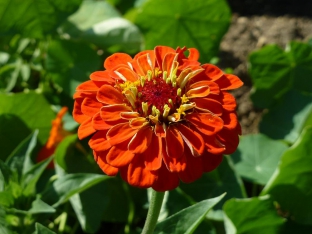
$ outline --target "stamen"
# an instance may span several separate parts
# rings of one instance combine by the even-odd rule
[[[147,116],[148,110],[148,103],[146,102],[142,102],[141,105],[142,105],[142,109],[144,116]]]
[[[163,116],[165,119],[168,115],[170,111],[170,107],[166,104],[164,106]]]
[[[182,92],[181,88],[178,88],[177,91],[177,95],[180,96],[181,96],[181,92]]]

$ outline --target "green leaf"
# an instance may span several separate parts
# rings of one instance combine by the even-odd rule
[[[269,107],[281,98],[283,98],[288,91],[294,89],[304,92],[312,93],[312,79],[309,78],[312,71],[312,47],[307,44],[296,42],[291,42],[288,46],[285,51],[275,45],[269,45],[256,52],[251,53],[249,59],[250,65],[250,73],[254,86],[254,91],[251,97],[255,105],[261,108],[265,108]]]
[[[305,126],[312,125],[312,95],[304,94],[298,92],[298,91],[293,90],[288,92],[283,101],[269,110],[269,112],[264,115],[262,120],[260,124],[260,132],[261,132],[275,139],[284,139],[292,143],[296,141],[300,134],[302,130]]]
[[[273,200],[268,196],[259,197],[244,199],[232,199],[226,202],[224,206],[225,218],[225,226],[227,234],[244,234],[248,233],[259,234],[275,234],[279,232],[277,232],[285,221],[286,220],[278,215],[273,204]]]
[[[36,230],[34,234],[57,234],[46,227],[41,224],[37,222],[36,221],[35,228],[36,226]]]
[[[49,204],[53,204],[53,207],[56,207],[61,204],[67,201],[70,197],[87,189],[101,182],[110,178],[110,177],[104,175],[94,174],[80,173],[75,174],[67,174],[59,178],[55,181],[53,183],[47,190],[43,192],[42,196],[42,200]]]
[[[71,39],[79,39],[88,42],[90,42],[103,47],[116,46],[120,46],[123,50],[135,52],[139,50],[143,40],[140,32],[138,28],[130,22],[123,18],[119,12],[111,5],[105,1],[91,1],[85,0],[82,4],[78,11],[69,17],[66,23],[60,28],[61,34],[69,35]],[[92,17],[90,17],[90,12],[92,12]]]
[[[271,179],[262,192],[262,194],[270,194],[274,200],[278,202],[283,212],[287,212],[295,222],[307,225],[312,225],[312,192],[311,188],[312,180],[312,149],[311,145],[312,133],[312,126],[305,128],[301,135],[292,147],[283,154],[278,168]]]
[[[66,19],[70,14],[77,10],[82,0],[69,0],[65,1],[61,0],[56,0],[52,1],[46,0],[30,0],[26,1],[12,0],[0,0],[0,36],[7,35],[21,34],[26,37],[33,37],[40,38],[49,33],[53,33],[60,23]]]
[[[125,191],[122,185],[122,181],[115,178],[111,178],[113,179],[103,181],[79,194],[76,194],[70,198],[70,201],[79,221],[80,224],[83,230],[88,233],[94,233],[98,230],[100,226],[102,221],[111,222],[127,222],[128,217],[129,209],[128,199],[125,199]]]
[[[70,41],[58,40],[54,40],[49,43],[47,54],[46,63],[46,68],[52,77],[55,82],[59,85],[59,89],[64,91],[67,95],[71,97],[74,93],[77,86],[81,83],[87,80],[90,74],[95,71],[100,69],[101,65],[100,59],[96,52],[87,44],[81,43],[77,43]]]
[[[4,192],[0,192],[0,206],[3,205],[1,206],[9,207],[13,205],[14,203],[14,198],[10,191],[2,191]]]
[[[29,214],[33,214],[48,213],[54,213],[56,210],[52,207],[46,203],[42,201],[38,196],[32,203],[31,209],[29,210],[28,211]]]
[[[1,160],[0,161],[0,192],[4,191],[6,186],[7,185],[8,185],[11,175],[11,171],[9,167]]]
[[[182,234],[189,234],[193,233],[198,226],[204,219],[207,214],[225,195],[225,193],[215,198],[205,200],[198,203],[185,209],[184,209],[162,221],[157,224],[155,229],[155,233],[163,234],[167,233],[169,234],[173,233],[177,234],[181,233]]]
[[[48,138],[51,126],[51,121],[55,118],[55,114],[52,110],[49,104],[46,100],[43,95],[33,92],[26,93],[6,94],[0,94],[0,138],[1,139],[0,144],[2,154],[1,158],[9,155],[20,141],[25,138],[30,134],[32,130],[38,129],[39,131],[38,138],[41,143],[45,143]],[[1,117],[4,114],[10,114],[5,117]],[[6,133],[6,135],[2,134]]]
[[[202,60],[208,62],[212,57],[217,56],[220,41],[227,30],[231,19],[231,13],[226,1],[222,0],[199,1],[185,0],[182,2],[178,0],[173,0],[169,1],[165,0],[149,0],[139,9],[139,12],[136,18],[136,23],[144,34],[145,40],[145,45],[146,49],[152,49],[158,45],[166,45],[174,48],[178,46],[182,47],[185,46],[189,48],[194,47],[200,51]]]
[[[37,142],[38,131],[35,131],[34,133],[30,135],[20,143],[17,147],[8,158],[6,162],[6,163],[10,168],[18,173],[19,178],[21,178],[32,165],[31,158],[30,160],[30,155],[35,147]]]
[[[249,135],[241,137],[239,146],[237,150],[231,157],[233,161],[238,174],[252,182],[262,184],[266,184],[276,169],[281,156],[288,147],[284,142],[272,140],[264,135],[260,134],[255,135]]]
[[[6,220],[6,213],[4,208],[0,205],[0,233],[3,234],[10,234],[14,233],[10,231],[8,227],[9,226]]]
[[[222,202],[218,203],[208,215],[209,218],[217,220],[223,220],[222,209],[223,203],[227,200],[234,197],[238,198],[242,198],[246,196],[242,181],[236,173],[232,164],[230,158],[225,156],[222,162],[217,169],[209,173],[205,173],[201,178],[194,182],[189,184],[185,184],[181,183],[180,186],[181,190],[190,198],[194,201],[197,202],[201,201],[205,199],[214,197],[218,194],[226,192],[227,193],[225,197]]]

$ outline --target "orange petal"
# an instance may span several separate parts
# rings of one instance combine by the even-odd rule
[[[234,97],[234,96],[229,93],[225,91],[222,91],[220,94],[220,98],[223,108],[228,111],[235,111],[236,107],[236,101]]]
[[[186,92],[186,95],[188,98],[192,98],[205,97],[210,93],[210,89],[209,86],[201,86],[196,88],[190,89]]]
[[[84,82],[77,86],[76,91],[91,92],[97,91],[102,84],[102,82],[98,82],[90,80],[85,82]]]
[[[154,66],[149,53],[146,53],[142,55],[138,57],[137,56],[137,61],[139,68],[140,66],[141,71],[145,76],[149,70],[152,71],[154,67]]]
[[[129,164],[135,155],[130,151],[128,149],[128,142],[126,141],[119,144],[115,145],[111,147],[107,155],[106,159],[109,164],[117,168],[125,166]]]
[[[168,76],[169,75],[175,56],[176,58],[176,53],[167,53],[164,58],[162,62],[162,71],[166,71],[168,72]]]
[[[106,130],[116,125],[117,124],[124,122],[126,121],[114,121],[108,122],[104,121],[102,117],[101,116],[100,112],[99,112],[95,114],[92,119],[92,125],[94,129],[99,130]]]
[[[156,177],[152,172],[148,170],[144,164],[144,160],[139,156],[141,155],[136,155],[133,159],[131,163],[129,164],[127,178],[128,182],[130,185],[142,188],[147,188],[152,186],[155,181]]]
[[[90,117],[91,117],[100,111],[100,110],[103,105],[103,104],[94,99],[90,98],[85,98],[81,105],[81,109],[82,113]]]
[[[137,118],[141,115],[137,112],[122,112],[121,111],[120,116],[122,119],[130,120],[136,118]]]
[[[121,117],[121,112],[126,112],[131,111],[131,108],[123,104],[118,104],[114,105],[110,105],[104,106],[101,108],[101,113],[102,119],[103,117],[105,121],[115,121],[120,119]]]
[[[221,90],[230,90],[238,88],[242,86],[243,84],[243,83],[237,76],[230,74],[225,74],[220,78],[215,81],[219,86]]]
[[[202,154],[204,151],[205,146],[204,145],[204,141],[201,135],[197,132],[186,126],[182,124],[180,124],[175,126],[179,132],[180,132],[185,142],[188,146],[194,156],[198,156]]]
[[[224,128],[219,132],[217,133],[217,137],[220,142],[225,145],[226,150],[225,148],[224,154],[231,154],[235,152],[238,146],[239,142],[239,137],[237,132],[232,130],[226,129],[228,128]]]
[[[221,104],[217,101],[213,99],[207,98],[196,98],[191,101],[194,101],[196,104],[196,108],[202,111],[206,112],[210,112],[218,116],[221,116],[223,112],[223,109]]]
[[[188,49],[189,53],[188,59],[191,60],[197,61],[199,58],[199,51],[195,48],[190,48]]]
[[[110,56],[107,58],[106,59],[104,63],[104,67],[108,70],[111,70],[121,65],[124,65],[129,66],[128,63],[131,63],[132,59],[128,54],[122,53],[114,53],[114,54]]]
[[[162,63],[163,65],[164,56],[165,58],[166,54],[171,53],[175,53],[175,50],[173,48],[165,46],[156,46],[154,50],[155,52],[156,59],[158,66],[161,69],[159,70],[163,70]]]
[[[119,171],[118,168],[116,168],[108,164],[106,160],[106,156],[108,151],[98,152],[93,151],[94,157],[95,160],[104,173],[110,176],[114,176],[117,175],[118,171]]]
[[[104,85],[98,90],[97,95],[97,100],[103,103],[108,104],[123,104],[124,97],[120,91],[109,85]]]
[[[157,170],[161,167],[162,163],[162,143],[161,138],[154,135],[152,135],[151,143],[144,153],[145,165],[148,170],[153,171]]]
[[[154,129],[155,135],[162,138],[166,137],[166,132],[165,128],[166,128],[165,124],[162,125],[157,122]]]
[[[157,172],[159,173],[156,180],[152,186],[152,187],[155,191],[162,192],[175,189],[179,184],[179,178],[177,174],[178,173],[173,173],[169,172],[165,165],[163,163],[161,167]]]
[[[110,144],[113,145],[119,144],[120,143],[131,138],[135,135],[138,130],[130,127],[128,122],[124,123],[121,123],[114,126],[107,132],[107,139],[108,139]]]
[[[87,119],[82,123],[81,124],[78,129],[78,137],[80,140],[90,135],[96,131],[93,127],[92,124],[92,118],[90,117]]]
[[[202,160],[203,171],[205,172],[209,172],[213,170],[218,167],[221,163],[223,159],[223,155],[221,154],[212,154],[208,152],[201,156]]]
[[[189,150],[186,150],[185,152],[187,164],[185,170],[182,171],[178,173],[180,179],[185,183],[190,183],[198,179],[202,176],[203,172],[202,165],[202,157],[193,157],[193,156]]]
[[[106,135],[107,131],[98,131],[92,136],[88,143],[89,143],[90,148],[91,148],[95,151],[104,151],[108,150],[111,146],[108,141],[106,137]]]
[[[115,73],[123,80],[125,81],[129,81],[133,82],[137,80],[138,80],[138,78],[137,74],[133,72],[130,68],[125,67],[121,67],[117,69],[116,69]],[[119,73],[116,73],[117,72]]]
[[[204,140],[207,151],[213,154],[220,154],[224,152],[225,150],[225,145],[224,145],[217,139],[215,135],[211,136],[209,136],[202,134],[202,136]]]
[[[183,153],[179,158],[175,157],[169,157],[165,149],[163,149],[163,159],[166,165],[168,170],[171,172],[179,172],[185,170],[186,166],[186,159]]]
[[[133,153],[143,153],[150,145],[152,137],[153,131],[154,130],[150,127],[152,126],[147,126],[140,129],[139,130],[133,137],[130,141],[128,145],[128,149]]]
[[[185,116],[186,119],[191,123],[202,133],[208,135],[212,135],[220,131],[223,127],[223,120],[219,117],[210,113],[193,113]]]
[[[224,128],[231,129],[229,130],[234,130],[236,127],[238,123],[237,116],[235,112],[230,112],[224,111],[223,116],[222,114],[222,118],[224,122]]]
[[[81,124],[83,122],[87,119],[89,119],[89,117],[84,115],[81,110],[81,106],[84,99],[78,98],[80,99],[76,99],[74,103],[74,108],[72,114],[75,121]]]
[[[134,129],[138,129],[148,124],[147,120],[145,120],[147,119],[143,117],[139,117],[137,118],[131,119],[129,123],[130,127]]]
[[[216,66],[211,64],[204,64],[201,66],[205,69],[205,73],[207,77],[211,80],[216,80],[220,78],[224,75],[223,71]]]
[[[166,143],[166,151],[169,157],[171,157],[178,158],[182,156],[184,152],[184,146],[183,139],[179,132],[176,128],[169,126],[167,130],[165,139]]]
[[[99,81],[104,82],[109,84],[113,84],[115,83],[115,79],[114,79],[110,76],[110,72],[106,70],[104,71],[96,71],[90,74],[90,79],[94,81]]]

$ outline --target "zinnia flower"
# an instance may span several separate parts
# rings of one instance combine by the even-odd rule
[[[131,185],[143,188],[151,187],[157,191],[164,191],[176,188],[180,180],[186,183],[190,183],[201,177],[204,172],[208,172],[216,168],[221,162],[224,154],[230,154],[234,152],[238,145],[241,129],[235,112],[236,104],[234,97],[226,91],[240,87],[243,83],[235,75],[225,74],[216,66],[209,64],[202,65],[198,62],[199,52],[195,49],[177,48],[176,50],[165,46],[158,46],[153,50],[148,50],[139,53],[133,58],[123,53],[116,53],[107,58],[104,63],[105,70],[92,73],[89,80],[78,86],[74,95],[75,102],[73,113],[74,119],[79,123],[78,136],[80,140],[92,134],[89,145],[93,150],[95,160],[103,171],[108,175],[113,176],[120,172],[121,177]]]
[[[63,123],[62,119],[68,110],[68,108],[66,107],[62,107],[61,109],[54,120],[52,120],[52,125],[47,143],[43,146],[38,154],[37,158],[37,162],[40,162],[46,159],[52,155],[53,155],[58,144],[67,136],[71,134],[70,132],[66,131],[63,127]],[[53,169],[54,165],[52,161],[48,166],[47,168]]]

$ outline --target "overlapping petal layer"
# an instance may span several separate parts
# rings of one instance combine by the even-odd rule
[[[208,172],[214,169],[221,163],[223,154],[231,154],[236,150],[241,132],[240,126],[235,112],[236,106],[235,98],[226,91],[238,88],[243,84],[239,78],[234,75],[225,74],[216,66],[209,64],[202,65],[198,62],[199,52],[195,49],[177,48],[176,50],[165,46],[157,46],[154,50],[142,51],[132,58],[128,54],[118,53],[114,54],[107,58],[104,63],[105,70],[95,72],[90,75],[90,80],[78,86],[74,95],[75,103],[73,113],[74,119],[81,124],[78,130],[79,139],[92,135],[89,144],[93,151],[95,160],[106,175],[114,176],[119,172],[122,178],[131,185],[143,188],[151,187],[158,191],[164,191],[176,188],[180,181],[187,183],[197,180],[204,172]]]

